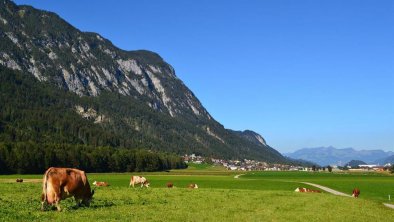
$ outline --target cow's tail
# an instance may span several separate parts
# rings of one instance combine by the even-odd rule
[[[42,198],[42,210],[44,206],[44,203],[48,202],[47,197],[47,187],[48,175],[49,173],[52,169],[52,167],[50,168],[45,172],[43,180],[43,190],[41,200]]]

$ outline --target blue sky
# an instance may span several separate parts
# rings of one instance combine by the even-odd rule
[[[16,0],[16,4],[26,4],[56,13],[82,31],[97,32],[114,43],[118,47],[126,50],[147,49],[158,53],[175,68],[177,76],[191,89],[214,118],[228,128],[236,130],[251,129],[261,134],[269,144],[281,152],[288,152],[305,147],[334,146],[338,148],[351,147],[358,149],[380,149],[394,151],[394,1],[388,0],[346,0],[299,1],[287,0],[213,1],[203,0],[132,1],[128,0],[107,1],[69,0]]]

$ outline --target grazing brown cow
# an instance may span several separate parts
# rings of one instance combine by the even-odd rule
[[[102,182],[94,181],[92,184],[99,187],[101,186],[106,187],[110,185],[106,182]]]
[[[169,188],[173,188],[173,183],[171,182],[167,182],[166,186]]]
[[[295,190],[295,192],[309,192],[316,193],[320,193],[322,192],[318,190],[314,190],[306,188],[297,187]]]
[[[353,190],[352,197],[358,198],[358,197],[360,194],[360,190],[358,188],[354,188]]]
[[[193,183],[192,183],[188,185],[188,188],[193,189],[197,189],[198,187],[198,185]]]
[[[144,186],[148,188],[150,184],[148,180],[144,177],[138,176],[132,176],[130,182],[129,187],[132,186],[134,187],[135,184],[141,184],[141,188],[142,187]]]
[[[78,206],[82,204],[89,206],[92,199],[94,193],[91,189],[85,172],[77,169],[69,168],[59,168],[51,167],[45,172],[43,180],[42,207],[41,209],[44,210],[45,204],[55,205],[58,211],[62,210],[60,209],[60,201],[73,196]]]
[[[16,182],[18,182],[22,183],[23,181],[23,179],[22,178],[18,178],[17,177]]]

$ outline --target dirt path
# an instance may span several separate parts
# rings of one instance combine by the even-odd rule
[[[316,187],[321,189],[332,194],[342,196],[351,197],[353,196],[337,191],[332,189],[321,185],[311,183],[307,182],[301,182],[301,183]]]
[[[390,208],[394,209],[394,205],[393,204],[383,203],[385,206]]]
[[[241,174],[234,176],[235,179],[239,179],[240,175],[241,176],[246,174]]]

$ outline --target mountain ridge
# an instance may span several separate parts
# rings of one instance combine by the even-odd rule
[[[297,159],[301,159],[310,161],[315,162],[323,166],[326,165],[342,165],[352,160],[361,160],[368,163],[374,163],[378,159],[387,157],[394,154],[394,152],[390,151],[386,152],[382,150],[374,149],[376,150],[356,150],[353,148],[346,148],[338,149],[334,147],[331,146],[327,147],[305,148],[298,150],[291,153],[284,153],[284,155],[293,158]]]

